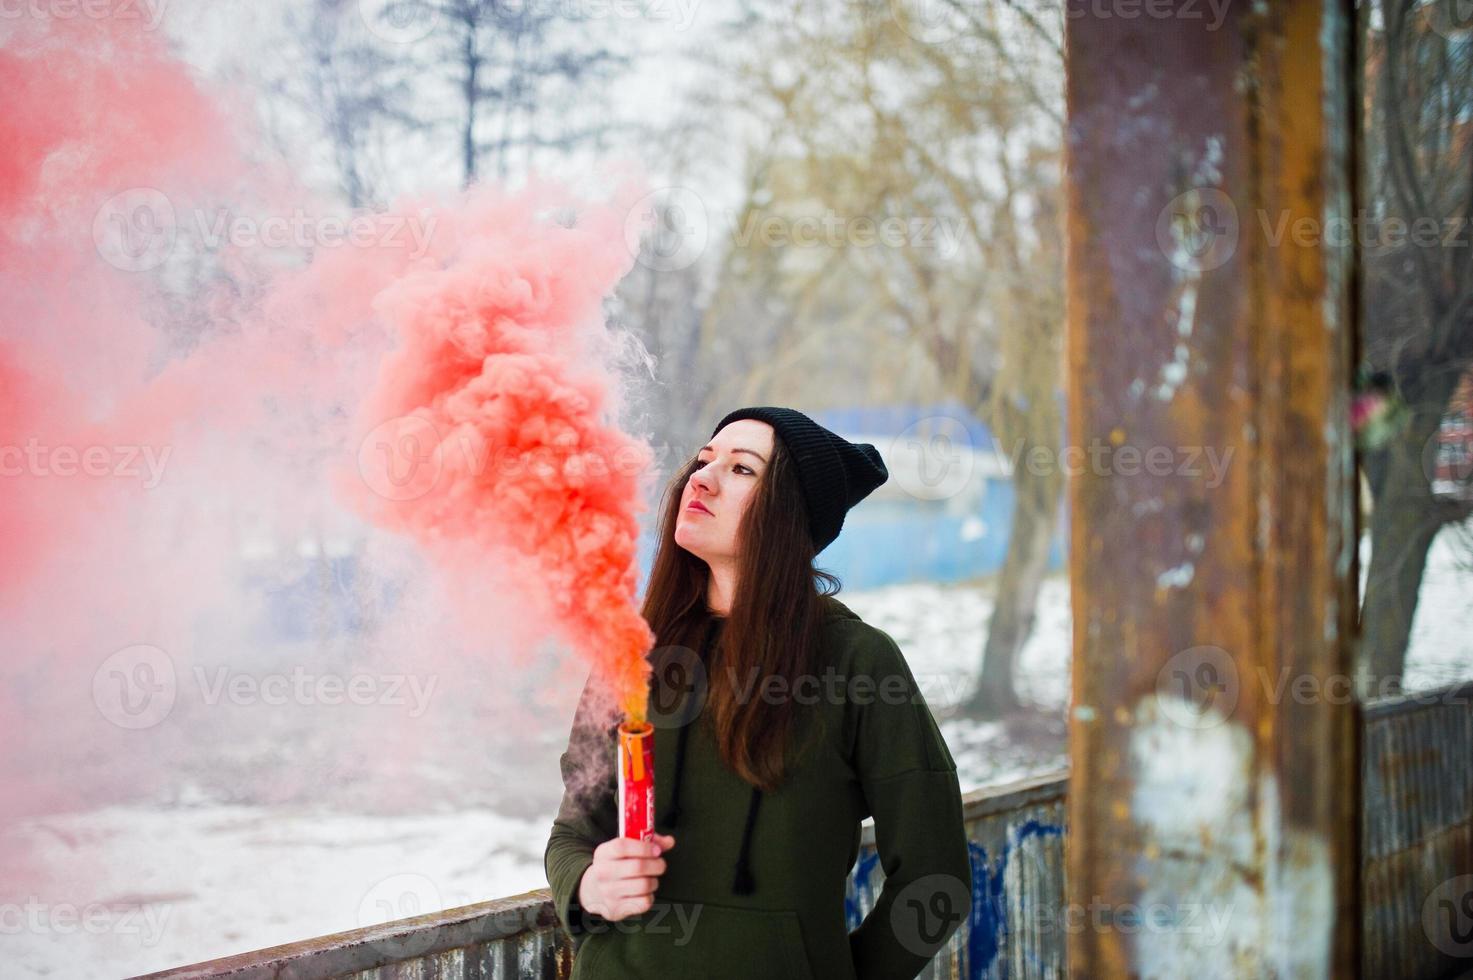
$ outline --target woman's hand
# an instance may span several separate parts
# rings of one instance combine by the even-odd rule
[[[606,841],[595,848],[592,862],[580,880],[578,899],[581,907],[613,922],[644,912],[651,908],[659,877],[666,869],[666,861],[659,855],[674,846],[674,836],[655,834],[652,841],[642,841],[624,837],[617,837]]]

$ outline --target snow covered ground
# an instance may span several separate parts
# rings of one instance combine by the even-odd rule
[[[239,805],[191,782],[164,804],[115,806],[35,819],[11,829],[7,850],[23,844],[54,872],[52,881],[20,894],[0,883],[0,960],[8,977],[117,978],[544,887],[542,851],[559,792],[556,738],[544,737],[520,759],[522,767],[490,778],[485,760],[473,771],[474,753],[447,762],[446,783],[463,789],[416,814],[370,814],[344,806]],[[1036,722],[978,724],[947,716],[975,681],[990,604],[986,586],[914,585],[841,595],[856,613],[895,636],[935,711],[969,789],[1064,767],[1064,717],[1069,694],[1070,617],[1067,580],[1057,576],[1046,583],[1034,634],[1024,650],[1019,682],[1023,697],[1039,709]],[[1416,619],[1407,681],[1420,689],[1473,676],[1473,572],[1458,567],[1452,549],[1440,545],[1434,551]],[[521,805],[513,816],[496,806],[496,787],[514,786]]]

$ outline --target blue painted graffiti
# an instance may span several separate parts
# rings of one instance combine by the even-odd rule
[[[858,927],[863,920],[865,909],[873,907],[875,896],[871,882],[872,871],[879,865],[880,858],[876,850],[862,848],[845,899],[845,914],[848,931],[852,931]]]
[[[1010,928],[1004,891],[1007,868],[1017,848],[1032,837],[1044,838],[1063,835],[1062,826],[1029,819],[1010,829],[1004,846],[994,865],[984,845],[973,841],[968,843],[972,883],[972,904],[966,940],[965,976],[977,980],[1006,976],[1006,965],[999,957]],[[845,897],[845,914],[847,929],[851,932],[861,924],[868,909],[872,909],[877,897],[872,874],[881,862],[878,852],[870,847],[860,851]]]
[[[1030,819],[1011,829],[995,869],[990,867],[986,847],[975,842],[969,842],[972,871],[972,906],[967,943],[966,976],[974,979],[1005,975],[1006,971],[997,960],[1008,931],[1007,905],[1004,899],[1004,880],[1009,861],[1017,847],[1031,837],[1062,836],[1063,827]]]

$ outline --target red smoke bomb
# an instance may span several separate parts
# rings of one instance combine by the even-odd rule
[[[651,840],[654,833],[654,808],[655,802],[653,760],[654,728],[647,722],[636,723],[624,722],[618,728],[619,772],[618,776],[620,836],[640,840]]]

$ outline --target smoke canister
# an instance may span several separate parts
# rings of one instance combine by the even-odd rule
[[[618,726],[618,749],[619,759],[618,790],[620,799],[619,818],[619,836],[640,840],[649,840],[653,838],[655,801],[653,759],[654,726],[647,722],[633,724],[626,722]]]

